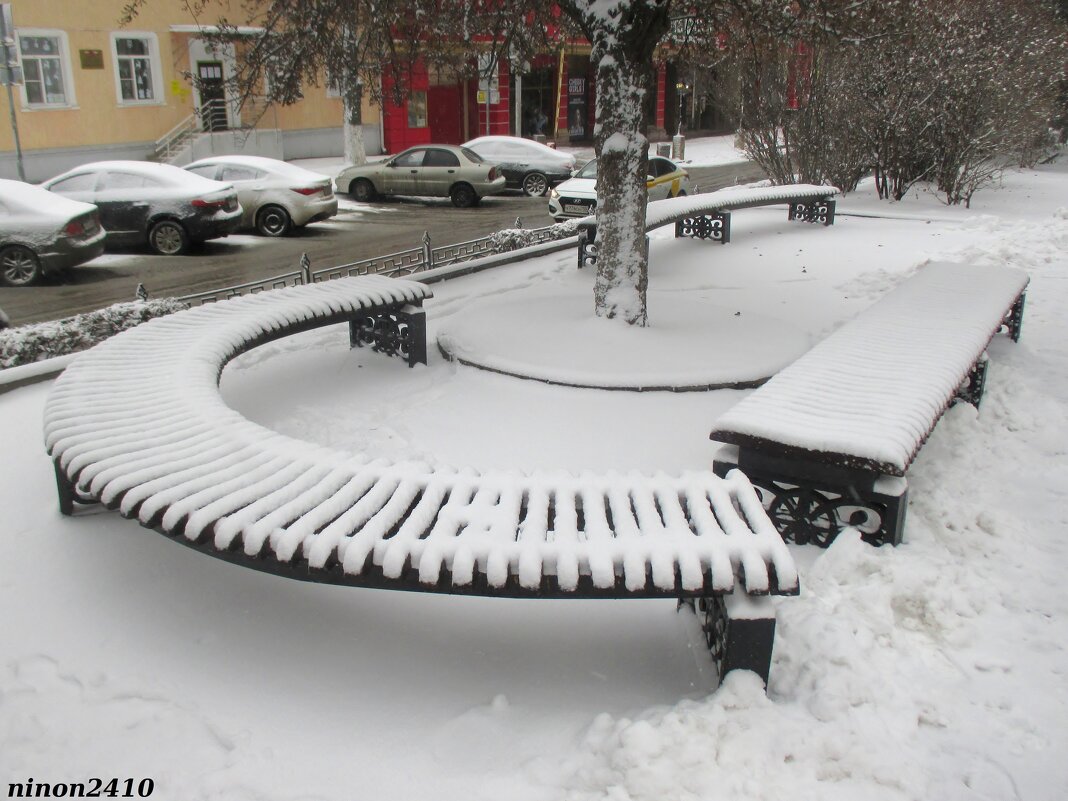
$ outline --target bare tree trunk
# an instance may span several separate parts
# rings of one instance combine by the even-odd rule
[[[344,97],[344,123],[343,127],[344,141],[344,156],[347,163],[358,165],[365,164],[367,160],[363,135],[362,118],[362,84],[354,81]]]

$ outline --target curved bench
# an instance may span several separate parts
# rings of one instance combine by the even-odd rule
[[[830,225],[834,222],[836,203],[833,198],[841,193],[837,187],[826,185],[791,184],[762,187],[731,187],[711,192],[652,201],[647,204],[645,233],[670,224],[675,224],[675,237],[707,239],[727,245],[731,237],[731,211],[781,204],[788,204],[788,219]],[[590,216],[578,221],[579,230],[578,267],[596,263],[596,217]]]
[[[520,597],[670,597],[699,600],[709,611],[708,628],[728,613],[726,595],[797,594],[798,576],[789,552],[763,510],[755,490],[740,472],[721,479],[710,471],[669,475],[484,472],[413,461],[389,461],[296,440],[251,422],[225,404],[218,391],[218,379],[228,360],[263,342],[322,325],[391,315],[431,295],[424,284],[370,276],[273,291],[192,309],[152,321],[113,338],[81,356],[56,382],[45,408],[45,439],[56,468],[62,510],[69,514],[75,502],[99,502],[198,550],[250,567],[305,580],[396,589]],[[765,608],[747,616],[766,626],[770,612]],[[767,664],[754,665],[742,663],[767,675]]]

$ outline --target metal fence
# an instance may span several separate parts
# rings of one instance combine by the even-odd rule
[[[521,220],[517,218],[515,229],[498,232],[488,236],[453,244],[434,247],[428,232],[424,232],[420,246],[390,254],[312,271],[307,254],[302,255],[299,269],[269,278],[185,296],[178,299],[193,306],[290,286],[296,286],[353,276],[377,274],[393,277],[402,277],[436,268],[460,263],[486,256],[565,238],[575,233],[568,224],[554,225],[533,229],[522,229]]]

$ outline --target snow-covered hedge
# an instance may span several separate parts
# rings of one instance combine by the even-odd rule
[[[545,238],[544,229],[527,229],[517,228],[500,230],[490,236],[491,244],[495,253],[504,253],[538,244],[545,241],[554,241],[574,236],[578,233],[578,220],[569,220],[550,226],[548,230],[549,238]]]
[[[175,299],[154,300],[119,303],[102,309],[60,320],[21,326],[0,331],[0,368],[13,367],[84,350],[118,333],[152,319],[188,308],[187,304]]]

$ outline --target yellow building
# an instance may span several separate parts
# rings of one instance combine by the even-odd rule
[[[241,3],[219,0],[193,20],[181,0],[149,0],[131,24],[119,26],[126,0],[11,0],[15,47],[25,81],[11,89],[27,180],[40,181],[80,163],[114,158],[159,159],[181,163],[214,153],[243,152],[288,159],[340,155],[343,151],[341,98],[323,86],[305,86],[303,100],[290,107],[240,108],[225,82],[234,72],[234,52],[211,52],[201,35],[222,16],[240,17]],[[17,177],[14,137],[5,86],[0,95],[0,177]],[[380,110],[364,102],[364,139],[368,153],[381,152]],[[199,76],[194,83],[186,75]]]

